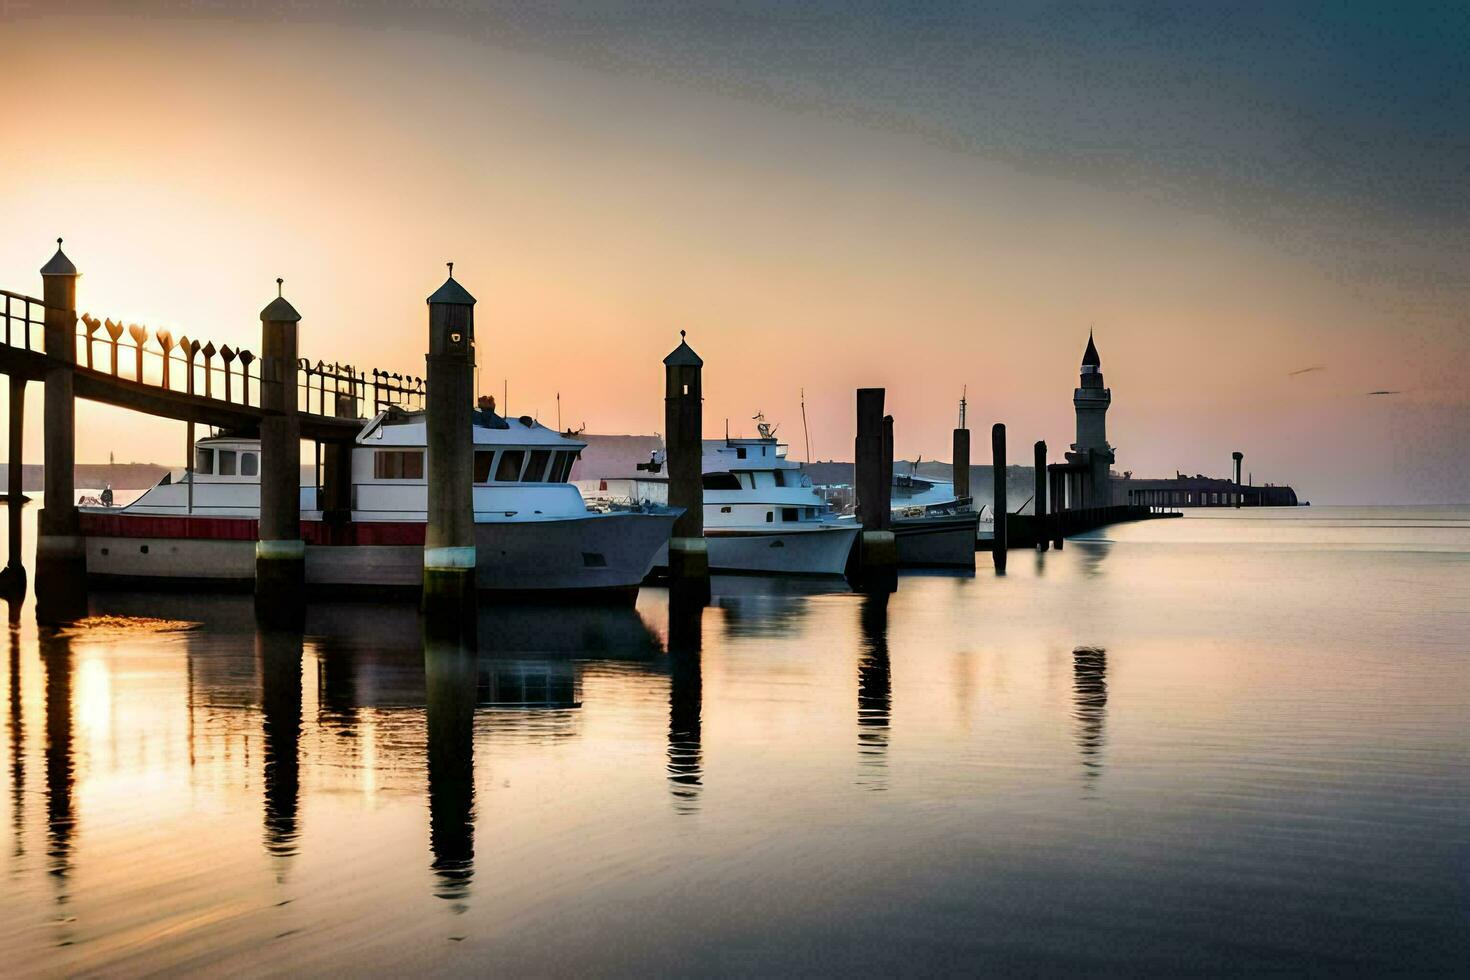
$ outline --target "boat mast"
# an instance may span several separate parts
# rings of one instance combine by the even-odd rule
[[[809,433],[805,408],[804,395],[804,388],[800,389],[801,409],[804,433],[805,455],[806,462],[809,466],[812,462],[811,458]]]

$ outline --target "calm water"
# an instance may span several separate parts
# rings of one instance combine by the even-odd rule
[[[94,614],[126,617],[39,636],[30,607],[14,610],[3,678],[5,724],[0,959],[7,973],[105,971],[634,973],[655,970],[752,974],[1080,968],[1179,971],[1372,968],[1462,970],[1470,954],[1470,510],[1228,511],[1114,528],[1042,556],[1013,551],[1007,577],[906,576],[888,602],[762,580],[718,580],[712,607],[670,624],[666,594],[646,589],[635,611],[500,609],[483,613],[478,654],[424,646],[414,609],[342,604],[312,608],[305,638],[256,634],[249,599],[94,595]]]

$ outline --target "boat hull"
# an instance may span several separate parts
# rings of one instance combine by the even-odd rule
[[[614,513],[560,520],[484,523],[476,524],[477,586],[484,593],[509,597],[602,598],[612,601],[631,601],[669,535],[675,514]],[[101,587],[170,587],[201,590],[249,591],[254,584],[256,522],[248,519],[129,517],[115,514],[91,522],[83,515],[89,583]],[[423,524],[370,523],[326,529],[314,522],[303,522],[306,584],[313,592],[336,594],[414,593],[421,587],[423,571]]]
[[[895,537],[899,565],[905,567],[945,567],[974,568],[978,526],[978,513],[909,518],[894,517],[890,525]]]
[[[808,530],[782,531],[706,529],[705,535],[710,571],[719,573],[818,576],[835,577],[844,575],[859,529],[855,527],[823,526]],[[655,563],[667,567],[667,553],[664,549]]]

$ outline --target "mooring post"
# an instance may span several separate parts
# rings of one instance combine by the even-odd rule
[[[1007,518],[1006,432],[1004,423],[995,423],[992,428],[993,511],[994,515],[994,539],[992,553],[995,570],[999,573],[1004,573],[1006,568],[1006,552],[1008,545]]]
[[[1066,508],[1066,496],[1065,477],[1063,473],[1051,471],[1051,491],[1049,505],[1052,515],[1050,526],[1053,539],[1053,545],[1055,549],[1062,550],[1064,546],[1064,512]]]
[[[954,494],[957,500],[962,500],[971,496],[970,489],[970,431],[966,428],[957,428],[953,430],[952,469],[952,481]]]
[[[857,390],[857,433],[855,443],[855,488],[857,514],[862,526],[859,559],[865,585],[883,590],[896,577],[897,549],[891,526],[891,417],[883,414],[885,388],[862,388]]]
[[[36,585],[37,619],[44,624],[65,623],[86,615],[86,567],[85,544],[80,532],[75,493],[74,371],[76,342],[76,290],[79,273],[62,251],[59,238],[57,252],[41,270],[44,286],[45,321],[44,346],[49,363],[44,380],[44,507],[38,518]]]
[[[22,529],[24,404],[26,379],[16,374],[9,377],[9,413],[7,473],[8,561],[4,571],[0,573],[0,591],[9,596],[24,595],[27,574],[23,564]]]
[[[449,277],[429,299],[429,347],[426,376],[427,482],[428,506],[423,579],[423,606],[428,626],[438,632],[473,620],[477,558],[473,514],[473,447],[474,307],[476,300],[452,277],[452,263]]]
[[[304,617],[305,549],[300,527],[300,427],[297,391],[298,326],[301,316],[280,292],[281,280],[277,279],[278,295],[260,313],[262,328],[260,395],[263,416],[260,425],[260,514],[256,556],[255,600],[258,619],[272,628],[298,628]]]
[[[1034,446],[1034,486],[1035,548],[1039,551],[1047,551],[1049,547],[1047,520],[1048,505],[1047,482],[1047,446],[1045,441],[1037,441]]]
[[[1241,491],[1241,484],[1243,453],[1239,451],[1234,451],[1232,455],[1234,466],[1234,473],[1233,477],[1234,487],[1232,491],[1232,496],[1234,499],[1234,505],[1237,509],[1241,507],[1243,495]]]
[[[331,529],[329,533],[336,534],[336,529],[350,521],[352,503],[351,457],[353,446],[350,442],[331,442],[322,447],[323,462],[321,496],[319,503],[324,527]],[[357,415],[356,400],[353,396],[339,392],[335,398],[335,415],[339,418],[355,419]]]
[[[681,343],[663,359],[665,370],[665,462],[668,472],[668,504],[684,509],[673,525],[668,548],[668,573],[672,602],[703,608],[709,599],[710,577],[707,547],[703,531],[702,448],[702,360],[687,343],[685,331],[680,330]]]

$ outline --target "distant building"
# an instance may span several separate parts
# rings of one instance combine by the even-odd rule
[[[1105,386],[1098,353],[1091,330],[1080,368],[1079,387],[1075,388],[1073,398],[1076,417],[1076,440],[1065,455],[1066,463],[1052,465],[1051,472],[1063,474],[1066,509],[1073,509],[1108,506],[1112,503],[1111,469],[1115,459],[1115,452],[1108,442],[1106,432],[1106,415],[1111,402],[1111,391]],[[1053,505],[1060,509],[1062,500]]]

